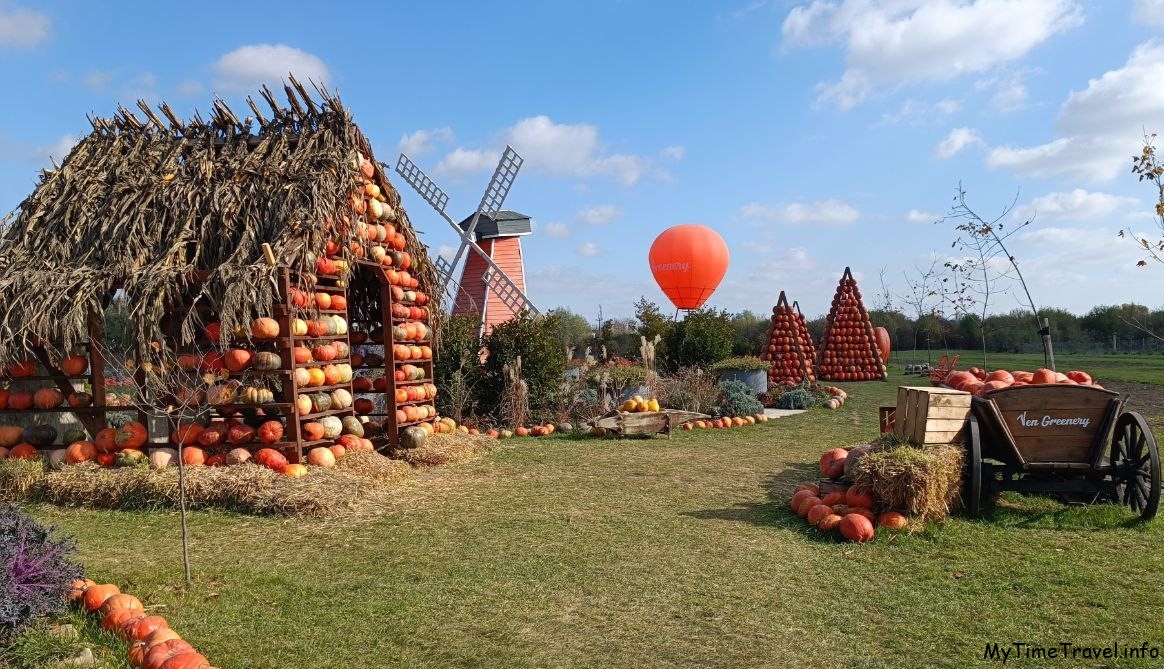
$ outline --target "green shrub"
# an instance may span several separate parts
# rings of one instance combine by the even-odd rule
[[[710,370],[719,375],[725,371],[765,371],[769,369],[770,363],[753,356],[742,356],[738,357],[733,357],[718,361],[711,365]]]
[[[478,317],[470,315],[457,315],[447,319],[441,328],[441,340],[434,364],[435,383],[440,390],[435,400],[436,406],[441,415],[452,417],[459,423],[465,418],[471,416],[477,403],[483,374],[480,359],[482,344],[479,334],[480,322]]]
[[[502,389],[505,383],[502,367],[520,356],[522,377],[528,386],[529,406],[534,420],[549,420],[560,405],[560,397],[565,382],[564,375],[568,364],[557,337],[559,330],[555,315],[537,316],[524,312],[517,317],[494,328],[484,343],[489,352],[485,365],[478,395],[480,412],[496,416],[500,406]]]
[[[817,405],[816,398],[805,388],[797,388],[781,394],[777,402],[777,408],[790,410],[799,409],[810,409]]]
[[[666,333],[664,341],[666,354],[673,368],[688,366],[705,366],[728,357],[731,353],[734,336],[734,330],[726,312],[717,312],[711,309],[702,309],[688,313],[684,320],[678,322]]]
[[[732,417],[741,417],[763,412],[763,407],[757,398],[753,390],[746,384],[739,381],[732,380],[719,383],[718,407],[720,415]]]

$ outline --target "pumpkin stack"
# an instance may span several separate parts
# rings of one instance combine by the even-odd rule
[[[886,378],[886,371],[875,343],[873,329],[859,290],[850,270],[846,267],[832,302],[816,364],[818,377],[825,380],[838,381],[857,381],[882,380]]]
[[[770,363],[768,375],[771,384],[798,384],[804,381],[815,381],[810,350],[811,338],[806,341],[807,329],[801,330],[797,313],[789,306],[785,293],[781,291],[765,336],[766,345],[761,357]]]
[[[815,361],[817,352],[815,342],[808,329],[806,319],[799,307],[798,302],[794,301],[792,307],[796,314],[797,328],[804,350],[804,354],[807,360],[811,362]]]

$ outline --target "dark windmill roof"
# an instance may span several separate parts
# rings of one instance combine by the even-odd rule
[[[532,233],[531,220],[529,216],[509,210],[501,210],[491,215],[482,212],[475,230],[476,241],[503,237],[524,236]],[[458,225],[464,230],[468,230],[473,217],[469,216]]]

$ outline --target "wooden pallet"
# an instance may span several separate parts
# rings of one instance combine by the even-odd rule
[[[894,433],[905,438],[918,445],[964,443],[967,421],[971,412],[971,394],[941,387],[913,387],[903,386],[898,388],[898,394],[894,420]]]
[[[624,436],[665,434],[669,436],[674,429],[689,421],[711,419],[707,415],[694,412],[667,409],[657,412],[612,412],[594,421],[593,427],[601,429],[614,436]]]

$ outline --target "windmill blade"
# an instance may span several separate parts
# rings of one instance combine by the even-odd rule
[[[453,227],[460,227],[444,212],[449,199],[447,194],[413,162],[405,154],[401,154],[395,169],[413,189],[446,219]]]
[[[437,275],[437,282],[438,288],[443,294],[447,294],[451,283],[453,279],[455,266],[451,263],[443,256],[438,255],[434,265]]]
[[[483,196],[477,211],[491,216],[500,211],[522,165],[525,160],[508,144],[501,157],[490,182]]]
[[[515,314],[527,309],[535,314],[540,313],[522,292],[503,271],[493,266],[483,277],[486,284],[510,311]]]

